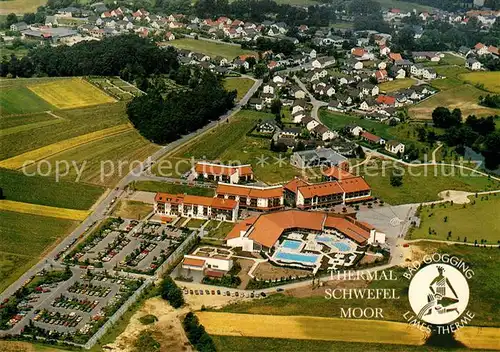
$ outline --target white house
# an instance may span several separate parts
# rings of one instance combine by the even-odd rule
[[[274,94],[275,92],[275,86],[270,84],[267,84],[263,86],[263,93],[268,94]]]
[[[385,150],[391,153],[396,154],[404,154],[405,149],[405,145],[404,144],[394,140],[389,140],[391,141],[386,142],[385,146]]]
[[[217,258],[213,257],[192,255],[184,255],[184,259],[182,263],[182,269],[189,269],[197,271],[203,271],[206,269],[213,269],[226,272],[230,270],[233,265],[233,261],[230,259]]]
[[[311,120],[311,121],[307,123],[306,127],[308,131],[312,131],[315,127],[319,125],[319,123],[315,120]]]
[[[480,62],[477,59],[473,58],[469,58],[468,60],[467,58],[465,65],[468,69],[473,70],[481,70],[482,66]]]

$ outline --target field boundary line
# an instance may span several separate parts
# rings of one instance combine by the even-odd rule
[[[20,202],[8,200],[0,200],[0,210],[3,210],[21,213],[28,214],[72,220],[80,221],[85,219],[90,213],[89,211],[55,207],[35,204],[29,203]]]
[[[0,167],[16,170],[42,159],[51,157],[55,155],[80,146],[112,136],[127,132],[133,128],[129,123],[126,123],[89,133],[44,146],[1,161],[0,162]],[[31,161],[31,163],[25,165],[26,161]]]
[[[49,126],[56,124],[58,124],[63,122],[66,121],[61,119],[57,119],[55,120],[51,120],[38,122],[27,124],[12,127],[0,130],[0,136],[4,137],[13,134],[21,132],[29,131],[37,128]]]

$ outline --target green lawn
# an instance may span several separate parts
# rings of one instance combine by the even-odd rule
[[[471,196],[471,203],[466,205],[460,205],[440,204],[433,207],[427,206],[422,208],[421,213],[422,222],[420,228],[415,228],[411,234],[411,238],[439,239],[444,240],[448,239],[448,234],[451,230],[451,236],[450,240],[457,241],[462,241],[466,240],[472,243],[476,240],[480,243],[481,239],[486,239],[488,243],[495,244],[500,240],[500,217],[492,214],[500,214],[500,195],[494,194],[492,195],[478,195],[478,197]],[[436,234],[429,234],[429,229],[435,230]]]
[[[0,115],[0,129],[2,133],[6,129],[11,129],[17,127],[35,124],[55,120],[55,118],[48,114],[43,113],[41,114],[15,115]]]
[[[412,78],[407,78],[403,79],[397,79],[380,84],[379,87],[380,91],[385,92],[390,92],[397,91],[403,89],[409,88],[410,87],[416,83],[416,80]]]
[[[224,239],[234,226],[234,223],[226,222],[222,222],[218,228],[216,229],[209,229],[205,228],[205,230],[209,230],[207,237],[215,238],[220,239]]]
[[[136,190],[140,191],[157,192],[162,192],[174,194],[185,194],[201,196],[213,197],[215,193],[213,188],[200,187],[178,184],[173,184],[164,182],[150,181],[136,181],[131,187]]]
[[[459,74],[467,73],[471,72],[464,67],[453,66],[452,65],[448,66],[439,66],[435,67],[436,73],[441,77],[447,77],[443,79],[440,78],[432,81],[431,84],[434,87],[440,90],[445,90],[457,87],[463,85],[463,81],[459,78]]]
[[[5,199],[22,202],[65,208],[85,210],[89,209],[98,199],[105,190],[101,187],[82,183],[64,182],[65,181],[56,182],[52,177],[34,176],[27,176],[20,172],[4,169],[0,169],[0,187],[2,188]]]
[[[339,113],[334,113],[330,112],[325,109],[321,109],[319,115],[322,122],[328,127],[333,130],[339,130],[350,124],[354,124],[358,125],[371,132],[385,139],[390,139],[394,138],[390,131],[391,127],[389,125],[378,122],[373,120],[363,119],[356,116],[352,116]]]
[[[5,88],[0,82],[0,115],[17,114],[22,114],[40,112],[54,109],[54,107],[42,99],[25,87],[13,87]]]
[[[420,346],[362,343],[350,342],[289,339],[266,338],[260,337],[256,338],[236,336],[225,336],[211,335],[218,352],[236,352],[259,351],[272,352],[295,351],[322,352],[356,352],[360,351],[367,352],[378,352],[382,351],[391,352],[442,352],[442,348],[427,346]],[[448,349],[447,347],[446,351],[461,352],[470,351],[470,349],[463,348],[453,349],[455,348]]]
[[[0,291],[2,291],[12,283],[28,269],[38,261],[41,254],[50,246],[62,237],[70,232],[77,224],[77,222],[28,214],[23,214],[6,211],[0,211],[0,216],[2,220],[0,223],[0,236],[2,240],[0,242]]]
[[[48,0],[10,0],[8,1],[2,1],[2,5],[0,9],[0,13],[4,14],[15,13],[19,15],[29,12],[36,12],[37,8],[46,4]]]
[[[384,320],[395,321],[404,321],[403,315],[407,310],[411,311],[407,296],[408,292],[408,280],[401,276],[405,269],[397,267],[390,269],[399,280],[389,281],[379,280],[368,283],[368,288],[375,288],[394,289],[399,299],[392,300],[382,299],[351,299],[347,300],[339,299],[325,299],[324,288],[319,288],[316,294],[301,298],[279,294],[273,294],[263,299],[249,302],[239,302],[223,307],[219,311],[239,313],[276,315],[296,315],[330,317],[340,317],[340,307],[347,307],[378,307],[383,309]],[[467,264],[473,266],[475,275],[469,280],[471,294],[468,309],[476,314],[472,326],[500,326],[500,305],[498,305],[498,290],[500,290],[500,272],[497,267],[500,259],[500,251],[495,248],[491,249],[460,245],[450,245],[426,242],[417,244],[427,253],[446,253],[459,257]]]
[[[186,227],[191,228],[200,228],[206,221],[207,220],[199,219],[190,219],[188,223],[187,222]]]
[[[479,97],[485,95],[485,92],[475,87],[462,82],[459,86],[438,93],[426,100],[410,108],[409,113],[412,118],[421,120],[430,119],[432,118],[432,112],[436,107],[441,106],[447,107],[451,109],[460,108],[462,112],[462,116],[465,118],[470,115],[485,116],[500,114],[500,109],[494,109],[482,106],[478,104]]]
[[[248,50],[243,49],[239,46],[232,45],[221,43],[216,43],[204,40],[199,40],[186,38],[182,38],[169,42],[169,44],[179,49],[183,49],[205,54],[212,57],[220,56],[231,60],[240,55],[253,55],[258,56],[255,52]]]
[[[237,90],[237,99],[238,101],[243,98],[246,93],[250,90],[254,83],[254,81],[248,78],[226,78],[224,82],[224,86],[226,90],[230,91],[235,90]]]
[[[407,12],[411,11],[415,9],[419,12],[427,11],[429,12],[433,12],[433,8],[430,6],[423,5],[415,3],[403,1],[395,0],[375,0],[381,4],[382,8],[388,9],[395,8],[401,9],[403,11]]]
[[[472,192],[481,191],[487,191],[500,189],[500,184],[496,181],[490,180],[486,177],[475,174],[471,175],[470,171],[464,171],[463,175],[458,168],[445,167],[441,166],[429,166],[413,167],[409,168],[400,164],[395,165],[391,163],[383,167],[380,161],[375,164],[371,164],[365,167],[360,168],[359,173],[364,176],[372,188],[373,194],[391,205],[413,203],[419,203],[440,200],[437,193],[447,190],[455,190]],[[390,184],[390,177],[394,171],[403,173],[403,184],[399,187],[395,187]]]

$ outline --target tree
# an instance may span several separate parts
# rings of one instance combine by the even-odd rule
[[[162,282],[160,288],[160,293],[163,299],[167,300],[175,308],[179,308],[184,304],[184,300],[182,292],[180,288],[178,287],[170,276],[167,276]]]
[[[255,65],[254,72],[255,77],[259,79],[263,78],[264,76],[268,71],[268,69],[266,65],[262,63],[259,63]]]
[[[282,104],[280,99],[274,99],[271,104],[270,109],[272,114],[278,115],[282,112],[281,111]]]
[[[6,26],[9,27],[13,24],[19,22],[17,15],[15,13],[11,13],[7,15],[6,20]]]
[[[390,184],[394,187],[398,187],[402,186],[403,182],[403,176],[393,172],[390,177]]]
[[[450,112],[446,107],[439,106],[433,110],[432,115],[433,122],[436,127],[446,128],[460,125],[462,119],[461,114],[461,110],[457,108]]]

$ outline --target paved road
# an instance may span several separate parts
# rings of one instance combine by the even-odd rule
[[[318,115],[318,111],[320,107],[326,106],[329,104],[328,103],[321,101],[317,100],[308,90],[307,88],[301,80],[296,76],[293,77],[298,86],[308,95],[310,99],[310,103],[312,104],[313,108],[311,112],[311,117],[320,123],[322,123],[321,122]]]
[[[0,300],[4,300],[12,295],[25,284],[24,283],[42,269],[47,268],[51,265],[58,266],[59,264],[55,262],[53,258],[67,246],[71,241],[80,237],[96,222],[101,220],[105,217],[108,210],[114,202],[125,194],[123,188],[131,182],[140,178],[143,172],[151,166],[151,163],[158,160],[169,152],[204,133],[218,125],[218,124],[227,120],[233,115],[240,111],[242,106],[246,105],[249,100],[262,84],[262,80],[256,80],[248,76],[245,76],[254,80],[254,84],[241,100],[229,111],[217,120],[213,121],[201,129],[183,137],[176,141],[164,146],[147,158],[147,160],[139,165],[129,173],[118,183],[116,188],[109,193],[100,203],[95,206],[93,212],[69,235],[63,240],[49,253],[20,277],[20,278],[1,293]]]

